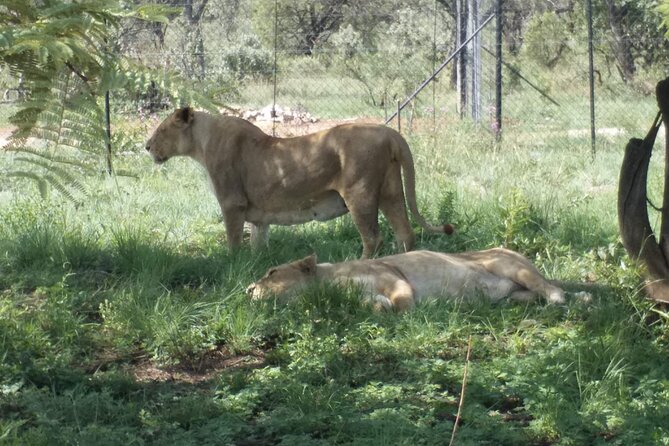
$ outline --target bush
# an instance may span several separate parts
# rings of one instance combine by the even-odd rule
[[[236,80],[265,78],[269,78],[273,72],[273,64],[272,53],[268,50],[262,47],[261,43],[255,35],[247,35],[241,37],[238,44],[229,47],[227,51],[223,54],[221,63],[223,74]]]
[[[546,67],[552,68],[562,59],[569,47],[569,31],[566,23],[562,20],[553,12],[547,12],[543,14],[535,16],[530,20],[525,36],[523,50],[529,59]]]

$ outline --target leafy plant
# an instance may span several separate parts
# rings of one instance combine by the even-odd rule
[[[112,171],[111,146],[105,126],[102,98],[111,91],[145,91],[158,81],[173,97],[198,103],[212,104],[200,93],[195,93],[178,79],[156,74],[134,64],[107,50],[115,28],[124,20],[167,21],[163,14],[170,10],[160,6],[144,5],[130,8],[118,0],[98,0],[83,2],[69,2],[61,0],[29,1],[6,1],[0,13],[0,64],[7,66],[12,74],[23,79],[29,97],[9,120],[18,128],[13,134],[8,150],[15,153],[16,166],[2,171],[4,177],[31,179],[35,182],[42,196],[46,196],[50,187],[76,203],[86,194],[80,180],[82,176]]]
[[[511,194],[504,200],[500,200],[499,211],[499,221],[498,236],[503,246],[523,252],[538,250],[546,243],[540,238],[544,229],[542,226],[543,220],[535,208],[524,194],[518,190],[513,190]]]
[[[257,37],[253,35],[246,35],[241,37],[241,42],[228,48],[222,58],[224,72],[237,80],[248,78],[255,78],[266,79],[272,74],[272,55],[268,50],[262,47]]]
[[[82,91],[82,81],[70,75],[63,73],[54,80],[49,82],[49,89],[36,89],[14,120],[19,126],[6,150],[15,153],[14,160],[27,168],[11,170],[4,174],[8,177],[19,177],[32,179],[36,182],[41,195],[45,199],[50,186],[73,201],[80,201],[86,189],[78,179],[82,174],[92,174],[103,170],[99,144],[106,142],[106,135],[100,123],[103,122],[101,110],[88,92]],[[29,138],[39,137],[37,144]],[[32,113],[37,114],[33,120]]]
[[[569,32],[567,24],[559,18],[557,14],[553,12],[546,12],[542,14],[534,16],[529,22],[527,31],[525,35],[523,50],[532,60],[538,62],[550,69],[560,62],[564,52],[569,49]]]
[[[373,42],[367,42],[364,37],[364,31],[356,29],[352,24],[344,25],[322,45],[322,58],[331,57],[333,65],[343,76],[350,77],[360,82],[368,93],[368,99],[372,105],[390,106],[393,102],[407,96],[429,73],[424,69],[433,63],[433,52],[423,43],[433,41],[433,36],[428,32],[431,28],[426,25],[424,16],[417,14],[409,8],[403,8],[398,11],[399,21],[384,28],[384,33],[379,32]],[[415,48],[423,49],[417,52]]]

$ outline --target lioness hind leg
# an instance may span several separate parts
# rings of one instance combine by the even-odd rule
[[[260,248],[268,245],[269,239],[269,225],[260,225],[250,224],[250,240],[252,248]]]
[[[392,304],[390,300],[385,296],[381,294],[377,294],[375,295],[371,295],[364,300],[364,303],[371,305],[374,311],[379,312],[384,311],[388,311],[392,310]]]
[[[382,242],[379,232],[378,219],[378,199],[368,197],[362,202],[359,201],[352,203],[343,196],[356,226],[361,236],[363,247],[362,258],[369,258],[373,256],[379,248]]]
[[[518,264],[518,269],[512,278],[515,282],[520,284],[532,292],[544,297],[549,303],[560,304],[565,303],[564,292],[561,288],[553,285],[545,279],[533,265],[529,264],[529,260],[528,263],[523,262]]]
[[[363,259],[372,258],[378,251],[382,243],[382,239],[379,233],[378,225],[378,221],[369,219],[361,216],[353,216],[354,221],[358,229],[362,239],[363,249],[361,257]]]
[[[388,220],[395,233],[395,237],[398,245],[398,249],[405,252],[413,249],[415,237],[409,222],[403,193],[400,190],[399,194],[392,195],[388,194],[384,194],[381,198],[380,204],[380,208],[384,215]]]
[[[544,297],[548,302],[553,303],[560,304],[565,302],[564,291],[560,288],[553,285],[545,279],[533,264],[523,256],[516,252],[504,249],[496,249],[492,257],[483,261],[483,266],[490,272],[500,277],[505,277],[510,279],[530,291]]]

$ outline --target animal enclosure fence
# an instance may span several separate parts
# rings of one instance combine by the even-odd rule
[[[446,132],[450,126],[465,126],[477,138],[499,137],[501,148],[532,145],[587,151],[622,145],[629,135],[638,134],[654,111],[652,75],[665,69],[667,41],[657,28],[660,18],[638,8],[617,6],[614,0],[589,0],[554,2],[534,2],[532,7],[512,0],[424,0],[401,6],[389,6],[380,1],[359,5],[344,1],[315,2],[310,9],[300,9],[302,3],[277,0],[246,2],[226,0],[189,0],[169,3],[181,10],[164,26],[148,26],[121,30],[116,49],[152,67],[175,72],[208,86],[231,111],[249,119],[273,122],[309,123],[318,120],[335,123],[359,118],[396,126],[399,106],[403,132],[418,127],[435,132]],[[177,105],[166,103],[159,86],[144,95],[140,107],[152,109]]]

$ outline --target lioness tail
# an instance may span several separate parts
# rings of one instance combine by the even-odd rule
[[[416,191],[415,186],[415,170],[414,163],[410,148],[404,138],[398,132],[395,139],[399,149],[399,156],[400,162],[404,175],[404,185],[406,198],[410,211],[423,229],[432,233],[445,233],[450,235],[454,232],[454,228],[452,224],[434,225],[429,224],[420,213],[417,207]]]

